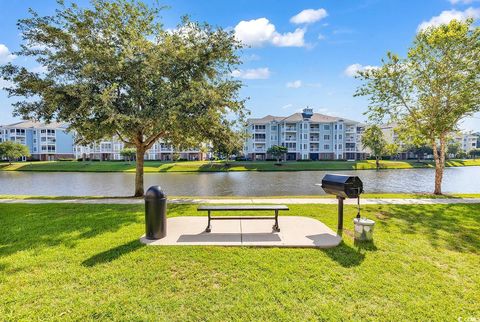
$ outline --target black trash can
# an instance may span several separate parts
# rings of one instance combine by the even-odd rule
[[[145,195],[145,211],[146,233],[146,239],[160,239],[166,236],[166,226],[167,222],[166,218],[167,208],[167,196],[162,190],[160,186],[151,186],[147,191]]]

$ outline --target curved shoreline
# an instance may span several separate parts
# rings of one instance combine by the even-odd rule
[[[286,162],[279,166],[272,162],[261,161],[241,162],[232,161],[227,164],[224,162],[193,161],[181,162],[169,162],[145,161],[144,173],[200,173],[233,172],[255,171],[262,172],[286,172],[309,171],[345,171],[368,170],[376,170],[375,165],[375,161],[371,160],[363,161],[323,161],[301,162]],[[99,161],[91,162],[69,161],[40,161],[38,162],[18,162],[10,164],[4,163],[0,165],[0,171],[50,172],[100,172],[108,173],[112,172],[135,173],[135,163],[126,163],[122,161]],[[431,169],[435,168],[434,162],[428,161],[419,163],[415,161],[381,161],[381,170],[427,169]],[[480,160],[469,160],[446,160],[446,167],[455,167],[480,166]]]

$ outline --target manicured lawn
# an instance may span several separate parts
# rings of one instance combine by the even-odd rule
[[[274,162],[238,162],[232,161],[227,164],[224,162],[206,162],[200,161],[178,162],[169,162],[147,161],[144,168],[145,172],[213,172],[236,171],[291,171],[336,170],[370,170],[375,169],[375,162],[370,160],[352,162],[346,161],[327,161],[305,162],[285,162],[280,166],[276,166]],[[9,171],[61,171],[66,172],[70,171],[77,172],[135,172],[135,164],[121,161],[115,162],[110,161],[98,162],[58,161],[52,161],[50,162],[19,162],[11,164],[0,164],[0,170]],[[381,161],[381,169],[434,168],[434,162],[398,161]],[[480,166],[480,159],[478,160],[449,160],[446,165],[455,167],[460,166]]]
[[[173,247],[146,247],[137,241],[144,231],[143,207],[139,205],[0,204],[0,316],[5,320],[163,320],[167,321],[230,320],[290,321],[309,320],[393,320],[397,321],[478,319],[480,312],[480,205],[367,206],[363,210],[363,214],[377,221],[374,244],[354,245],[350,234],[355,207],[346,207],[346,222],[349,229],[344,234],[344,243],[331,250],[195,246]],[[321,220],[331,227],[336,227],[336,206],[292,205],[288,214],[310,216]],[[194,205],[169,205],[169,216],[197,215]]]
[[[365,193],[361,195],[362,199],[443,199],[480,198],[480,193],[458,193],[438,195],[423,193]],[[194,198],[199,199],[276,199],[303,199],[310,198],[335,199],[335,195],[296,195],[294,196],[262,196],[258,197],[252,196],[247,197],[241,196],[211,196],[207,197],[203,196],[169,196],[169,199],[190,199]],[[27,199],[56,200],[89,199],[111,199],[120,198],[122,199],[129,198],[136,199],[132,197],[120,197],[98,196],[58,196],[24,195],[0,195],[0,199],[29,200]]]

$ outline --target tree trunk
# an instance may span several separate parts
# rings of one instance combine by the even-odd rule
[[[379,162],[379,158],[377,155],[376,160],[376,170],[379,170],[380,166]]]
[[[439,152],[435,141],[433,141],[432,145],[434,158],[435,162],[435,183],[434,194],[437,195],[441,195],[442,193],[442,186],[443,174],[445,162],[445,137],[442,135],[440,138],[440,150]]]
[[[137,145],[136,152],[136,167],[135,188],[135,192],[134,197],[142,197],[144,194],[144,155],[145,151],[144,151],[143,147],[138,147]]]

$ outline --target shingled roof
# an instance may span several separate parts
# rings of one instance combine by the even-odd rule
[[[262,118],[251,118],[247,121],[252,124],[263,124],[268,123],[272,121],[283,122],[299,122],[303,120],[302,113],[295,113],[289,116],[276,116],[268,115]],[[343,118],[326,115],[318,113],[314,113],[310,120],[313,122],[321,122],[325,123],[341,121],[341,120],[348,123],[361,123],[359,122]]]
[[[7,125],[4,127],[15,128],[23,129],[34,128],[57,129],[66,129],[68,124],[64,123],[55,122],[47,123],[49,124],[31,120],[25,120],[23,121],[22,121]]]

